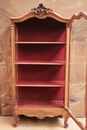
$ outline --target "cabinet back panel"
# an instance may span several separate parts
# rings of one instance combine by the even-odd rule
[[[63,81],[64,81],[64,66],[63,65],[59,66],[55,65],[18,65],[18,81],[35,81],[33,82],[38,81],[48,81],[46,82],[51,81],[60,81],[58,80]]]
[[[30,44],[26,44],[22,45],[24,44],[19,44],[18,47],[18,60],[21,61],[19,60],[30,61],[59,61],[57,60],[62,61],[60,60],[64,61],[65,59],[65,45],[49,45],[51,44],[47,45],[49,44],[43,45],[45,44],[39,45],[41,44],[34,45]]]
[[[66,25],[65,23],[61,23],[54,19],[47,17],[49,18],[42,19],[34,18],[30,18],[30,19],[23,22],[19,23],[16,24],[18,28],[18,41],[23,41],[38,42],[51,42],[56,41],[57,43],[57,41],[61,42],[65,42],[66,38]]]
[[[19,87],[18,90],[18,99],[23,100],[49,100],[47,101],[52,100],[64,100],[64,87],[62,88],[58,87],[58,88],[53,87],[55,88],[49,87],[44,88],[38,87],[29,87],[31,88],[25,87]]]

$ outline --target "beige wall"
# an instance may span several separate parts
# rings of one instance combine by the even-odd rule
[[[87,12],[87,0],[0,0],[0,92],[1,108],[1,112],[3,115],[7,115],[12,114],[12,85],[11,66],[11,40],[10,31],[11,24],[10,17],[20,16],[23,15],[31,10],[31,8],[39,6],[37,5],[42,2],[46,7],[50,7],[53,11],[66,18],[71,18],[71,17],[74,13],[78,13],[82,11],[85,12]],[[83,19],[82,20],[74,22],[72,28],[71,50],[71,60],[70,67],[71,65],[70,84],[70,106],[72,110],[76,116],[83,117],[84,115],[84,99],[85,89],[86,81],[85,83],[86,75],[86,58],[87,30],[87,21]]]

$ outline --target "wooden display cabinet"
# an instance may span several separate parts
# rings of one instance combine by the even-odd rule
[[[64,124],[66,128],[68,125],[67,121],[69,116],[71,116],[80,127],[82,129],[84,129],[82,124],[76,119],[74,117],[69,110],[69,72],[70,40],[71,30],[70,19],[65,19],[61,17],[50,9],[42,5],[44,4],[38,4],[40,5],[36,8],[32,9],[29,13],[21,17],[15,18],[11,18],[12,24],[12,66],[13,88],[13,108],[14,122],[14,126],[16,126],[20,115],[23,115],[31,117],[35,116],[40,119],[44,119],[46,117],[51,117],[64,116],[65,118]]]

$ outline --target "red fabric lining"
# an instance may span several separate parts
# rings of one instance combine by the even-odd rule
[[[32,18],[30,19],[25,21],[20,23],[21,24],[17,23],[18,29],[18,41],[23,41],[38,42],[54,42],[52,41],[59,42],[65,42],[66,38],[66,25],[65,23],[61,23],[56,20],[51,18],[41,19],[41,20],[37,18]]]
[[[64,100],[64,87],[52,87],[54,88],[50,87],[29,87],[31,88],[24,86],[26,87],[18,87],[18,99],[21,100],[33,100],[31,101],[35,100],[44,101],[59,100]]]
[[[22,101],[18,101],[17,106],[20,107],[31,107],[35,108],[33,107],[37,108],[35,107],[40,108],[63,108],[64,106],[64,101],[62,100],[49,100],[51,101],[45,100],[41,100],[43,101],[37,100],[30,100],[28,101],[24,100],[26,101],[20,100]]]
[[[48,18],[45,19],[31,18],[25,21],[20,23],[16,23],[16,24],[18,28],[18,39],[16,39],[16,41],[21,42],[66,42],[66,23],[63,23],[59,22],[56,20],[48,17]],[[50,107],[57,106],[62,107],[64,106],[63,102],[64,98],[64,87],[33,87],[19,86],[18,89],[18,97],[19,101],[25,101],[23,102],[19,102],[18,105],[20,106],[25,103],[25,107],[26,105],[35,106],[46,106]],[[36,82],[42,82],[44,85],[44,82],[51,82],[65,81],[64,77],[65,71],[65,66],[61,65],[60,66],[54,65],[18,65],[18,82]],[[31,61],[65,61],[65,45],[20,45],[22,44],[18,45],[18,61],[24,60]],[[61,99],[61,103],[60,101]]]
[[[49,61],[47,62],[52,61],[58,61],[56,62],[60,61],[64,61],[65,59],[65,45],[49,45],[51,44],[47,45],[49,44],[44,45],[42,44],[43,45],[39,44],[35,45],[34,43],[34,45],[30,44],[18,44],[18,61],[24,60],[25,61]]]
[[[29,82],[35,81],[33,82],[37,81],[35,82],[40,81],[48,81],[46,82],[53,81],[64,81],[65,79],[64,78],[64,74],[65,70],[64,72],[64,66],[63,65],[59,66],[53,65],[46,65],[48,66],[44,65],[18,65],[18,81],[29,81],[27,82],[31,81]]]

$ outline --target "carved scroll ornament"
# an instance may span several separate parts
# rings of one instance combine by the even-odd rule
[[[36,15],[39,15],[37,16],[41,17],[45,16],[48,12],[53,11],[49,8],[47,8],[44,6],[43,5],[41,2],[37,8],[30,9],[32,10],[30,11],[34,11]]]

